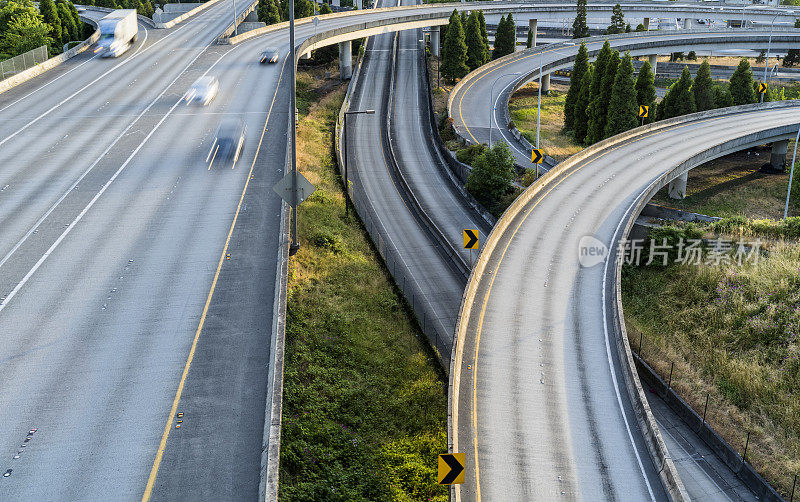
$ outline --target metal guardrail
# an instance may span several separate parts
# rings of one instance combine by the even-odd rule
[[[3,80],[44,62],[48,60],[48,47],[44,45],[0,62],[0,80]]]

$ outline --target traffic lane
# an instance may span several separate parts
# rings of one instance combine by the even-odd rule
[[[348,121],[349,172],[354,186],[354,198],[366,202],[363,206],[373,208],[384,240],[383,246],[378,242],[378,248],[393,247],[397,254],[386,255],[387,265],[404,291],[411,291],[410,302],[425,326],[430,318],[435,318],[442,333],[451,333],[454,325],[464,281],[453,270],[448,259],[438,250],[426,228],[418,221],[405,201],[390,170],[381,135],[385,133],[387,98],[385,90],[390,74],[394,33],[369,38],[366,54],[350,109],[376,109],[376,116],[352,116]],[[372,215],[361,215],[368,221]]]
[[[56,115],[38,123],[10,141],[0,151],[0,158],[7,157],[9,162],[0,162],[7,169],[3,194],[0,200],[5,227],[0,267],[5,266],[6,260],[32,258],[10,256],[16,247],[28,240],[38,240],[40,245],[49,245],[37,225],[47,225],[43,218],[68,218],[58,208],[66,197],[76,196],[71,191],[82,186],[101,186],[114,171],[116,157],[127,156],[149,130],[141,124],[155,123],[155,118],[143,113],[164,113],[170,108],[173,96],[177,100],[190,85],[181,72],[192,64],[192,59],[185,60],[187,53],[172,50],[164,57],[154,61],[142,58],[132,67],[145,76],[126,84],[124,79],[117,85],[116,94],[106,100],[97,108],[93,108],[94,95],[86,95],[65,104],[59,112],[72,113],[70,125],[66,133],[50,124]],[[230,48],[213,46],[203,52],[199,50],[187,54],[192,58],[215,57]],[[179,83],[160,99],[150,100],[153,89],[178,79]],[[39,151],[38,155],[25,155],[22,151]],[[127,151],[123,145],[132,145]],[[45,151],[48,141],[52,145]]]
[[[392,139],[399,166],[419,202],[431,218],[444,233],[450,244],[462,257],[466,263],[470,262],[473,251],[463,249],[462,230],[467,229],[477,229],[480,236],[480,242],[484,241],[491,229],[486,222],[467,205],[462,195],[456,191],[451,180],[444,171],[447,167],[432,142],[429,132],[431,123],[427,111],[430,105],[422,100],[428,100],[423,64],[419,52],[420,30],[407,30],[398,33],[399,45],[392,116]]]
[[[255,500],[258,495],[267,388],[270,340],[272,336],[273,299],[280,232],[280,199],[271,188],[282,178],[286,152],[287,110],[278,111],[279,103],[288,103],[289,85],[284,77],[276,95],[276,86],[283,64],[257,68],[259,45],[252,44],[223,70],[221,86],[226,89],[236,81],[235,96],[225,110],[225,118],[238,115],[247,123],[246,151],[236,168],[248,183],[205,322],[180,401],[180,410],[185,414],[184,426],[170,434],[151,500],[183,499],[194,500]],[[210,171],[228,170],[220,165]],[[269,123],[264,122],[272,105]],[[257,148],[266,125],[263,141]]]
[[[525,219],[523,227],[514,236],[514,246],[509,247],[508,256],[496,274],[502,277],[495,283],[512,292],[515,278],[527,267],[558,265],[561,261],[571,260],[569,249],[577,249],[579,237],[594,234],[609,244],[611,233],[629,205],[665,165],[669,165],[726,138],[739,131],[742,120],[753,119],[762,127],[774,123],[775,117],[765,118],[754,114],[747,117],[737,117],[724,124],[716,123],[711,130],[706,123],[680,127],[680,136],[674,137],[675,141],[665,141],[663,135],[656,135],[620,148],[614,154],[599,158],[592,169],[583,169],[567,177],[558,188],[559,197],[555,192],[545,197],[536,207],[535,218]],[[577,318],[580,336],[598,357],[598,366],[590,370],[593,379],[592,390],[588,395],[595,409],[600,409],[610,394],[607,378],[601,378],[603,352],[607,351],[597,339],[592,345],[587,342],[593,335],[602,331],[602,277],[593,276],[595,269],[580,269],[581,282],[576,290],[579,312],[572,321],[564,320],[564,326],[574,326]],[[551,232],[542,237],[558,242],[551,234],[563,228],[562,233],[572,229],[569,238],[556,253],[536,255],[540,257],[552,256],[550,261],[539,259],[536,265],[527,261],[528,250],[541,232],[535,222],[552,215],[561,215],[560,219],[549,219]],[[571,285],[570,281],[561,279],[550,281],[545,276],[529,280],[523,297],[532,298],[552,295],[556,298],[565,298],[558,287],[562,284]],[[489,321],[495,312],[503,310],[503,305],[509,305],[508,298],[495,300],[494,293],[487,308],[487,319],[484,330],[496,334],[503,324]],[[494,373],[496,364],[485,358],[482,344],[476,371],[483,376],[481,382]],[[647,171],[643,173],[640,164],[620,162],[620,158],[647,160]],[[578,440],[582,433],[573,421],[573,440],[578,448],[583,448],[584,443]],[[491,399],[498,392],[493,389],[478,400],[480,412],[482,402],[492,403]],[[587,399],[581,392],[572,391],[579,402]],[[791,124],[791,114],[784,112],[780,117]],[[536,319],[528,319],[522,325],[537,326]],[[624,408],[629,410],[629,403],[625,403],[625,392],[620,393]],[[494,255],[488,269],[496,268],[496,260]],[[576,346],[564,352],[574,355]],[[568,366],[577,367],[576,362],[567,360]],[[575,270],[577,263],[564,265]],[[517,315],[529,315],[524,311],[516,310]],[[619,366],[612,346],[611,355]],[[592,189],[599,190],[596,195],[588,194]],[[497,364],[505,364],[505,360],[498,358]],[[542,290],[538,294],[532,285]],[[519,254],[517,260],[512,259],[515,253]],[[630,169],[630,165],[636,165],[638,169]],[[589,484],[586,489],[598,486]]]
[[[74,323],[85,319],[91,326],[93,336],[120,341],[120,347],[108,349],[106,354],[100,348],[87,373],[91,384],[96,387],[99,381],[122,386],[120,382],[137,381],[128,374],[116,375],[127,365],[114,359],[115,349],[125,354],[125,342],[141,343],[140,330],[158,337],[160,333],[193,333],[211,279],[201,273],[210,274],[217,259],[242,185],[242,171],[207,172],[201,158],[194,162],[185,162],[196,157],[197,145],[211,131],[189,114],[177,118],[181,123],[169,126],[183,136],[185,142],[177,142],[167,134],[158,145],[159,136],[155,136],[154,151],[143,150],[141,157],[150,161],[139,162],[119,178],[75,232],[64,240],[64,246],[51,255],[29,284],[3,313],[3,323],[12,326],[23,325],[13,317],[15,312],[36,320],[47,318],[35,307],[48,296],[37,290],[36,282],[52,284],[53,276],[60,277],[67,285],[45,290],[59,292],[59,296],[52,299],[49,319],[66,319]],[[9,399],[20,400],[14,393],[24,393],[34,404],[62,402],[49,393],[68,396],[73,408],[57,411],[52,418],[65,437],[53,441],[58,444],[69,444],[63,451],[80,451],[80,436],[62,428],[70,419],[69,413],[81,415],[75,422],[93,423],[85,416],[95,414],[114,420],[116,412],[100,413],[109,406],[99,398],[87,401],[82,392],[92,390],[92,395],[97,397],[97,389],[86,388],[77,376],[72,379],[69,371],[64,371],[66,384],[72,391],[73,395],[54,384],[54,372],[40,376],[44,382],[38,387],[8,386],[3,388]],[[123,278],[138,279],[136,272],[124,270],[128,265],[91,276],[89,281],[76,279],[85,275],[67,272],[71,266],[80,272],[88,268],[94,270],[106,262],[98,251],[104,246],[92,242],[126,243],[134,239],[137,244],[129,246],[135,251],[116,254],[136,261],[136,249],[156,263],[145,262],[147,272],[140,282],[133,281],[138,291],[132,296],[123,296]],[[145,373],[159,373],[165,377],[159,384],[167,388],[155,388],[169,398],[174,391],[176,371],[165,370],[170,364],[180,369],[188,349],[184,344],[165,346],[159,337],[160,346],[142,356]],[[11,382],[20,382],[28,369],[38,365],[25,357],[30,354],[43,354],[40,349],[51,344],[37,338],[47,330],[34,329],[30,332],[18,334],[19,344],[10,339],[11,345],[22,345],[16,354],[9,355],[5,364]],[[126,446],[143,444],[142,431],[159,432],[163,429],[163,408],[154,407],[149,415],[134,417],[134,422],[124,422],[132,439],[123,438],[115,441]],[[67,304],[60,295],[65,294],[67,298],[94,298],[90,292],[70,292],[72,282],[79,282],[87,288],[96,287],[93,292],[96,300],[87,313],[75,312],[75,306]],[[140,408],[142,401],[158,402],[151,382],[146,379],[123,397]],[[155,447],[129,455],[137,464],[129,469],[132,477],[143,476],[145,480],[155,451]],[[111,302],[98,303],[108,296],[119,301],[123,308],[123,315],[117,320],[107,323],[91,321],[99,315],[93,311],[108,312]],[[76,328],[73,336],[70,323],[65,323],[64,344],[83,346],[87,337],[85,329]],[[157,215],[147,216],[177,205],[177,210],[170,220],[172,228]],[[103,460],[98,458],[97,465],[89,467],[101,473],[99,480],[84,481],[90,494],[92,483],[99,482],[103,487]],[[114,237],[91,238],[73,237],[88,229],[101,234],[115,231]],[[47,364],[53,366],[69,366],[55,355],[45,353]],[[139,484],[137,479],[121,482],[134,492],[143,489],[144,483]],[[4,417],[4,423],[28,423],[29,417]],[[93,442],[110,451],[111,456],[125,454],[99,441]],[[33,498],[61,498],[59,494],[35,492]],[[71,251],[66,243],[77,240],[87,246]],[[69,466],[76,462],[59,456],[60,463]],[[160,243],[151,234],[143,238],[136,235],[148,232],[160,236]],[[184,312],[194,312],[195,319],[186,320]],[[22,482],[21,487],[36,483],[36,473],[32,473],[33,483]],[[106,467],[120,464],[107,458]],[[86,402],[86,407],[74,407],[75,402]],[[128,187],[129,176],[138,180]],[[183,321],[180,327],[170,327],[177,321]],[[96,451],[91,454],[92,459],[102,456]],[[113,333],[103,333],[97,324]],[[164,281],[162,288],[157,288],[158,280]],[[101,219],[99,223],[92,223],[92,217]],[[86,257],[78,263],[74,256]],[[204,264],[205,270],[198,270],[198,264]],[[185,141],[193,135],[196,142]],[[148,464],[144,469],[139,465],[143,461]],[[172,268],[179,269],[177,273],[170,273]],[[164,294],[158,295],[159,289],[166,290]],[[81,477],[72,471],[69,476]],[[84,469],[79,464],[72,469]],[[103,286],[102,276],[108,277]],[[190,290],[199,286],[193,295]],[[198,257],[198,249],[205,253]],[[189,195],[178,198],[178,193]],[[198,177],[201,183],[191,181]],[[3,406],[3,410],[16,408]],[[157,341],[146,340],[152,345]],[[41,397],[32,401],[31,396]],[[66,416],[59,421],[59,414]],[[211,242],[217,244],[208,249]]]

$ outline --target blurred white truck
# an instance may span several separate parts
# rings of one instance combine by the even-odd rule
[[[95,48],[95,53],[99,53],[104,57],[117,57],[122,54],[137,40],[138,30],[137,14],[135,9],[122,9],[112,11],[102,18],[99,22],[100,37]]]

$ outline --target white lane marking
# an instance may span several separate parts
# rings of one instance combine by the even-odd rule
[[[27,98],[67,75],[78,69],[84,65],[99,57],[96,53],[86,61],[43,85],[38,87],[27,94],[0,109],[0,113],[12,106]],[[134,56],[144,48],[148,37],[148,30],[144,29],[145,35],[139,48],[134,52]]]
[[[41,114],[7,137],[0,141],[0,147],[11,139],[15,137],[32,125],[51,113],[62,105],[66,103],[109,74],[115,71],[124,65],[135,59],[188,26],[184,25],[146,48],[143,45],[131,56],[105,72],[72,94]]]
[[[109,180],[103,186],[79,214],[66,228],[58,238],[32,268],[6,297],[0,305],[0,313],[13,298],[77,224],[127,166],[133,158],[172,113],[177,106],[183,101],[181,97],[159,121]],[[148,109],[170,89],[174,84],[186,71],[214,42],[212,42],[188,63],[177,77],[148,105]],[[203,76],[213,69],[222,59],[246,44],[242,44],[222,55],[207,69]],[[95,164],[105,155],[105,153],[98,158]],[[115,143],[120,139],[121,135],[115,139]],[[48,213],[55,209],[55,204]],[[38,227],[44,217],[37,223]],[[34,232],[30,231],[25,238]],[[145,113],[146,109],[136,120]],[[8,259],[7,255],[3,263]],[[15,249],[19,247],[20,241]],[[60,200],[65,198],[66,194]],[[128,128],[132,127],[132,123]]]
[[[624,421],[628,436],[632,446],[642,475],[645,481],[652,502],[656,501],[650,482],[646,473],[628,421],[622,401],[616,376],[616,371],[612,356],[611,351],[607,320],[607,301],[606,296],[608,271],[611,260],[607,258],[605,263],[602,284],[603,326],[605,338],[607,357],[611,371],[611,375],[619,407]],[[627,222],[628,215],[638,202],[661,178],[659,175],[648,187],[635,198],[633,202],[626,210],[623,217],[620,221],[612,235],[612,243],[609,247],[610,250],[612,245],[617,240],[617,236],[623,224]]]

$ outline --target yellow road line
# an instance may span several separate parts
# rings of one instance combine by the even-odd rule
[[[188,374],[205,321],[226,254],[242,205],[263,140],[280,85],[287,58],[285,58],[279,77],[275,92],[269,109],[254,158],[238,203],[236,211],[225,242],[211,286],[201,316],[179,383],[157,452],[142,498],[142,502],[149,502],[172,426],[179,404]]]
[[[628,145],[627,142],[604,151],[584,164],[579,166],[559,180],[549,189],[528,209],[519,223],[514,229],[497,263],[482,304],[476,332],[475,351],[473,361],[473,402],[471,412],[473,431],[473,445],[477,502],[481,501],[479,473],[477,421],[477,389],[478,355],[483,324],[487,306],[493,285],[510,244],[521,227],[534,210],[544,199],[548,195],[565,180],[585,167],[618,149]],[[726,117],[717,117],[676,126],[675,129],[690,125],[720,120]],[[641,140],[663,132],[663,128],[636,139]]]

